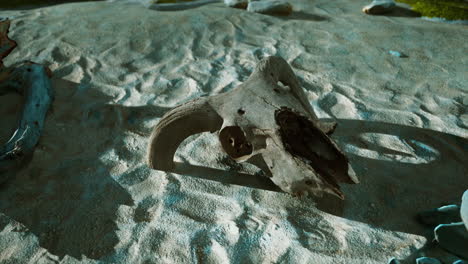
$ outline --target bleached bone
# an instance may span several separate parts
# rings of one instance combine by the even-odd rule
[[[44,124],[45,117],[53,98],[53,92],[50,81],[51,73],[47,67],[27,61],[15,68],[7,68],[3,66],[2,59],[8,55],[16,45],[15,41],[10,40],[7,35],[10,23],[9,20],[0,22],[0,95],[10,92],[17,92],[25,96],[24,105],[20,120],[16,130],[7,143],[0,147],[0,173],[20,165],[24,158],[33,153],[35,147],[39,140]],[[0,182],[6,180],[0,176]]]
[[[310,194],[320,196],[324,193],[331,193],[343,199],[344,195],[340,190],[338,183],[359,183],[346,157],[328,136],[336,128],[336,123],[323,123],[318,120],[291,68],[283,58],[271,56],[262,60],[248,80],[233,90],[217,95],[199,98],[177,107],[165,114],[153,130],[148,148],[147,161],[151,168],[161,170],[171,170],[174,166],[173,157],[180,143],[190,135],[208,131],[213,132],[218,131],[218,138],[223,149],[231,158],[238,162],[249,162],[264,170],[271,180],[284,191],[299,196]]]

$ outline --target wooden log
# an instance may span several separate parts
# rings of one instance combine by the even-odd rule
[[[12,69],[0,84],[0,91],[14,90],[22,94],[25,97],[23,110],[16,130],[7,143],[0,147],[0,182],[7,180],[2,178],[3,172],[21,165],[24,158],[32,154],[39,140],[43,128],[46,115],[53,99],[53,92],[50,80],[51,74],[49,69],[42,65],[30,62],[26,62],[19,67]]]

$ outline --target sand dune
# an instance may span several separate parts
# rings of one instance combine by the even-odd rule
[[[0,187],[0,263],[7,263],[125,263],[386,263],[392,256],[412,264],[414,257],[423,254],[438,256],[447,261],[455,257],[436,249],[422,249],[432,232],[414,221],[416,213],[448,203],[460,201],[462,193],[468,188],[468,94],[466,74],[467,26],[431,22],[411,17],[365,15],[359,10],[369,1],[292,1],[294,12],[290,17],[273,17],[225,7],[221,2],[192,9],[168,12],[151,10],[142,5],[119,2],[74,3],[29,10],[0,11],[0,16],[12,18],[10,37],[20,44],[4,61],[8,65],[25,59],[48,65],[54,73],[53,85],[56,93],[53,109],[48,115],[43,135],[31,162]],[[343,202],[332,197],[299,199],[274,190],[255,167],[233,163],[222,153],[214,134],[200,134],[187,139],[176,153],[177,173],[150,170],[143,161],[151,129],[166,112],[176,105],[198,97],[228,91],[247,79],[259,59],[269,55],[282,56],[291,64],[319,118],[336,118],[339,124],[334,138],[349,157],[361,181],[360,185],[342,186],[347,199]],[[0,96],[0,142],[5,142],[13,130],[22,99],[18,94]],[[409,58],[391,57],[389,50],[404,52]]]

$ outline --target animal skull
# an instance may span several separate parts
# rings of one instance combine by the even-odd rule
[[[260,61],[256,69],[247,81],[236,88],[224,93],[212,96],[199,98],[181,105],[166,113],[155,127],[150,138],[147,160],[151,168],[161,170],[172,170],[174,165],[173,157],[178,147],[183,140],[193,134],[210,131],[214,132],[219,131],[218,137],[224,151],[237,162],[249,162],[261,168],[278,187],[291,194],[301,196],[309,194],[320,196],[324,193],[330,193],[344,199],[338,183],[358,183],[358,180],[346,157],[329,137],[336,127],[336,123],[325,123],[319,121],[308,101],[294,73],[285,60],[279,57],[271,56]]]

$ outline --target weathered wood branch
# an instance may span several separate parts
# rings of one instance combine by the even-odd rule
[[[4,20],[0,22],[0,95],[10,92],[18,92],[24,96],[24,105],[21,116],[16,129],[11,138],[2,146],[0,146],[0,172],[4,177],[0,176],[0,183],[6,179],[4,172],[20,165],[24,159],[32,154],[39,140],[44,124],[46,114],[53,100],[53,92],[50,80],[52,73],[47,67],[32,62],[26,61],[8,68],[3,65],[3,60],[18,44],[9,38],[8,35],[10,24],[10,20]]]
[[[20,93],[24,96],[24,107],[16,130],[7,143],[0,147],[0,172],[13,168],[21,164],[25,157],[32,154],[43,130],[46,114],[53,100],[53,92],[50,80],[50,71],[44,66],[30,62],[26,62],[25,64],[10,71],[9,75],[0,84],[0,91],[14,90]]]

